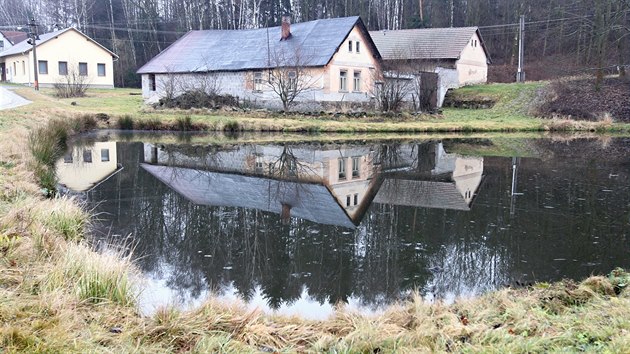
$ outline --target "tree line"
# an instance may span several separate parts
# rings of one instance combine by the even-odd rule
[[[491,71],[491,79],[505,81],[513,79],[512,68],[517,62],[518,19],[522,15],[526,16],[525,51],[529,79],[538,79],[589,72],[605,74],[603,69],[622,70],[630,55],[630,0],[0,0],[0,29],[10,30],[26,23],[29,18],[36,18],[40,33],[51,31],[55,25],[62,28],[74,26],[117,53],[121,59],[116,62],[115,80],[116,86],[138,86],[140,81],[134,71],[188,31],[203,29],[245,29],[279,25],[282,14],[291,13],[294,22],[359,15],[370,30],[462,26],[479,26],[495,67]]]

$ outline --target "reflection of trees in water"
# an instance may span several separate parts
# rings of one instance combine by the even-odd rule
[[[419,288],[437,295],[469,293],[496,287],[526,277],[549,281],[564,276],[580,278],[594,271],[609,271],[627,257],[628,243],[622,230],[628,226],[627,207],[630,203],[630,193],[609,193],[601,190],[628,190],[628,170],[620,170],[616,161],[611,168],[604,160],[587,159],[591,163],[585,167],[577,163],[582,160],[544,161],[524,159],[519,169],[519,192],[525,193],[516,200],[516,214],[510,214],[511,163],[509,159],[487,158],[484,163],[487,178],[472,210],[467,212],[376,204],[372,205],[356,231],[318,224],[294,218],[284,224],[279,214],[242,208],[196,206],[138,167],[142,154],[142,146],[132,145],[118,149],[124,170],[91,193],[90,200],[103,201],[96,210],[109,213],[106,220],[118,234],[133,234],[137,243],[136,249],[141,267],[148,272],[167,275],[169,287],[194,296],[209,288],[219,291],[232,283],[243,298],[250,299],[258,285],[272,307],[299,299],[305,286],[313,298],[321,302],[345,301],[351,296],[360,297],[365,304],[372,305],[388,302],[398,297],[401,290]],[[616,177],[608,177],[612,170],[619,170]],[[587,265],[596,262],[597,268]]]

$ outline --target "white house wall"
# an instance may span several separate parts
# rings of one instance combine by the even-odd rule
[[[456,64],[459,77],[458,79],[461,86],[483,83],[487,82],[488,67],[487,63],[488,59],[482,46],[479,36],[475,33],[467,45],[462,51],[459,59]]]

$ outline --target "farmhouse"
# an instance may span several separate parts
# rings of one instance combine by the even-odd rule
[[[385,66],[399,68],[407,72],[430,72],[438,74],[438,87],[437,92],[438,106],[441,106],[448,89],[457,88],[462,86],[487,82],[487,75],[490,58],[478,28],[474,27],[466,27],[462,28],[442,28],[414,29],[390,31],[371,31],[370,34],[383,59]]]
[[[40,35],[36,43],[37,65],[39,85],[43,87],[50,87],[57,83],[66,83],[69,77],[73,77],[90,87],[99,88],[114,88],[113,71],[113,61],[118,59],[117,55],[81,32],[73,28],[68,28]],[[33,46],[26,41],[22,41],[8,49],[0,52],[0,66],[2,70],[2,81],[29,85],[34,84]]]
[[[307,107],[321,107],[328,103],[364,103],[370,101],[374,74],[378,69],[381,58],[362,20],[358,17],[327,19],[291,24],[289,16],[283,16],[282,26],[247,30],[202,30],[189,32],[138,70],[142,77],[143,95],[147,103],[157,102],[161,97],[175,96],[186,91],[198,89],[236,96],[241,100],[248,100],[262,105],[287,108],[291,104]]]

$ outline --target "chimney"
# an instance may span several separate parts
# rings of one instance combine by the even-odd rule
[[[284,40],[288,40],[292,35],[290,29],[291,21],[291,17],[289,14],[285,14],[282,16],[281,33],[281,41]]]

